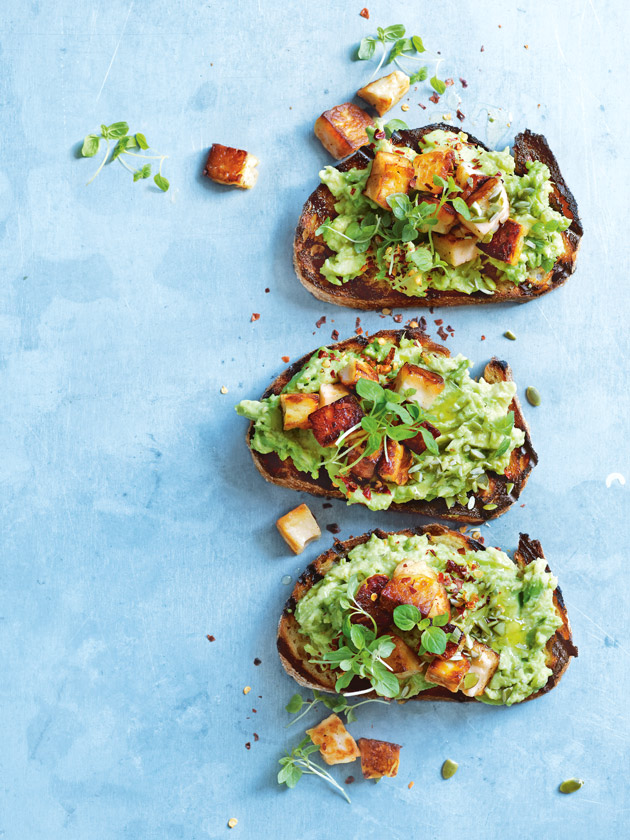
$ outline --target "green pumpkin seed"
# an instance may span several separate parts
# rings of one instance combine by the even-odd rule
[[[463,684],[465,689],[469,689],[473,687],[478,683],[479,679],[478,674],[472,673],[468,673],[464,678]]]
[[[579,779],[572,778],[564,781],[560,784],[559,789],[561,793],[565,794],[569,794],[577,791],[583,786],[584,782]]]
[[[504,337],[508,338],[510,340],[514,341],[516,340],[516,336],[511,330],[507,330],[504,334]]]
[[[458,764],[450,759],[444,760],[441,770],[441,774],[444,779],[449,779],[454,776],[458,769]]]
[[[536,388],[531,386],[526,389],[526,396],[529,403],[533,406],[539,406],[541,403],[541,398],[540,394]]]

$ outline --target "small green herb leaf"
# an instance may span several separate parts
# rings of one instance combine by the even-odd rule
[[[377,401],[384,396],[384,390],[379,384],[371,380],[360,378],[356,385],[356,390],[360,397],[373,401]]]
[[[292,714],[297,713],[302,708],[304,701],[301,695],[296,693],[291,698],[287,705],[285,707],[286,711]]]
[[[92,134],[85,137],[81,151],[82,156],[86,157],[90,157],[94,156],[97,152],[99,148],[100,140],[99,136]]]
[[[384,124],[384,130],[387,138],[390,139],[394,131],[403,130],[408,130],[408,126],[403,120],[397,119],[393,119]]]
[[[452,198],[452,204],[457,213],[464,217],[466,220],[470,220],[471,214],[467,204],[463,199],[459,197]]]
[[[153,179],[156,185],[164,192],[168,190],[170,185],[168,180],[164,176],[157,172]]]
[[[410,84],[414,84],[425,81],[428,76],[428,71],[426,67],[422,67],[410,77]]]
[[[394,41],[401,38],[405,35],[405,27],[401,24],[396,25],[392,25],[382,30],[379,31],[383,33],[383,39],[386,41]]]
[[[143,133],[136,133],[135,137],[138,147],[144,150],[148,149],[149,145]]]
[[[358,60],[367,60],[373,57],[375,50],[377,41],[372,37],[366,37],[361,40],[357,54]]]
[[[393,615],[394,622],[397,627],[406,631],[413,629],[422,617],[419,609],[413,605],[404,604],[406,605],[400,605],[394,608]]]
[[[419,53],[425,52],[425,48],[423,44],[422,39],[418,36],[412,36],[411,40],[415,49]]]
[[[128,134],[129,128],[128,124],[125,122],[118,122],[108,126],[101,125],[102,134],[105,139],[118,139]]]
[[[433,625],[438,627],[442,627],[448,623],[450,617],[448,613],[444,613],[433,617],[432,621]]]
[[[445,82],[434,76],[430,80],[430,84],[437,93],[441,95],[445,92],[446,88]]]
[[[421,638],[422,646],[427,652],[439,655],[443,654],[446,650],[447,638],[446,633],[439,627],[430,626],[424,631]]]

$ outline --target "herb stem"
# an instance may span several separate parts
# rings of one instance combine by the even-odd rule
[[[382,66],[386,56],[387,52],[387,50],[384,43],[382,41],[381,43],[383,52],[382,53],[381,59],[378,65],[370,78],[372,78],[378,73]]]
[[[351,804],[351,801],[345,790],[340,786],[330,774],[318,765],[307,760],[299,759],[294,763],[303,767],[305,773],[316,775],[333,785],[333,786],[339,790],[349,804]]]
[[[160,172],[163,161],[169,157],[168,155],[145,155],[137,153],[133,153],[125,150],[124,154],[136,157],[148,159],[160,159]]]
[[[319,701],[319,699],[315,699],[307,702],[305,710],[303,711],[286,725],[285,728],[289,728],[291,726],[296,722],[308,714],[314,707]]]
[[[104,157],[100,165],[97,170],[92,177],[86,184],[86,186],[91,184],[99,174],[106,162],[109,155],[110,147],[110,142],[108,138],[106,141],[106,152]]]

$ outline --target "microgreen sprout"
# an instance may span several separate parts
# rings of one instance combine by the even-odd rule
[[[125,122],[117,122],[109,126],[101,125],[101,134],[90,134],[85,137],[81,151],[82,157],[92,157],[96,155],[99,149],[101,140],[105,141],[105,153],[98,168],[87,184],[92,183],[99,174],[107,162],[111,163],[116,159],[132,174],[134,182],[147,179],[152,175],[152,163],[146,163],[135,168],[129,165],[125,158],[138,158],[139,160],[158,161],[158,171],[153,177],[154,183],[165,193],[169,188],[169,182],[162,174],[162,167],[168,155],[152,154],[142,154],[150,148],[145,136],[141,133],[129,134],[129,125]],[[111,141],[117,141],[111,154]],[[138,148],[139,152],[130,151]]]
[[[386,703],[387,701],[374,698],[370,698],[354,704],[350,704],[346,696],[340,695],[328,696],[317,690],[313,690],[313,699],[309,700],[305,700],[300,694],[294,694],[286,706],[286,711],[292,714],[301,713],[287,724],[288,728],[305,716],[311,711],[320,703],[332,712],[337,714],[340,713],[345,715],[348,724],[357,720],[356,709],[360,706],[369,703]]]
[[[383,65],[393,63],[401,70],[407,74],[407,69],[400,60],[422,62],[422,67],[410,74],[410,84],[416,84],[426,80],[428,76],[427,62],[435,64],[435,73],[430,82],[433,89],[440,94],[444,93],[446,86],[444,82],[437,77],[437,71],[443,59],[426,55],[426,49],[420,36],[405,37],[405,27],[401,23],[384,28],[378,27],[376,36],[368,36],[362,39],[357,51],[357,59],[362,60],[368,60],[374,57],[378,44],[381,48],[381,55],[379,63],[372,75],[376,75]],[[422,54],[422,58],[417,57]]]
[[[445,652],[447,644],[451,636],[441,628],[449,622],[449,613],[443,613],[432,618],[424,617],[416,606],[409,604],[396,606],[393,612],[393,621],[400,630],[409,631],[417,628],[421,633],[420,639],[421,643],[419,654],[426,653],[441,655]]]
[[[303,774],[316,775],[326,781],[338,790],[350,804],[350,799],[346,792],[331,775],[328,771],[310,759],[310,755],[318,751],[319,747],[312,743],[311,738],[307,736],[279,761],[281,768],[277,776],[278,784],[286,784],[288,788],[294,788]]]

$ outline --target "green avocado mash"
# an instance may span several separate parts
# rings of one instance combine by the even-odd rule
[[[430,421],[439,431],[436,455],[426,451],[419,455],[414,454],[407,483],[400,485],[388,482],[381,483],[382,490],[366,489],[343,480],[340,470],[346,462],[340,456],[338,447],[321,447],[310,429],[284,430],[279,396],[275,395],[259,401],[244,400],[236,406],[237,412],[255,422],[250,446],[263,455],[274,451],[283,460],[291,458],[297,470],[317,478],[321,469],[326,470],[332,481],[346,496],[348,503],[361,503],[373,510],[386,510],[393,502],[402,503],[414,500],[444,499],[450,508],[455,502],[468,503],[468,493],[482,493],[488,485],[487,471],[503,475],[509,463],[511,452],[524,443],[524,431],[513,426],[514,416],[509,407],[517,389],[513,382],[488,383],[484,380],[476,381],[469,376],[470,361],[460,355],[452,358],[425,351],[420,343],[404,337],[398,345],[375,340],[363,351],[366,357],[380,364],[393,352],[390,373],[378,375],[380,384],[387,385],[406,361],[443,376],[446,386],[430,408]],[[284,393],[317,393],[322,384],[334,382],[340,369],[353,359],[361,359],[357,353],[349,351],[331,351],[323,348],[313,354],[311,358],[283,389]]]
[[[528,161],[526,174],[516,176],[514,159],[507,148],[503,151],[487,151],[469,142],[463,132],[436,130],[424,136],[422,154],[438,150],[454,150],[457,163],[467,163],[478,176],[501,176],[509,202],[509,218],[525,228],[524,244],[515,265],[478,254],[472,259],[456,266],[441,258],[434,246],[433,233],[421,232],[411,215],[393,214],[363,194],[372,166],[341,172],[331,165],[320,171],[320,179],[330,190],[336,200],[334,218],[326,220],[319,230],[328,246],[334,253],[325,260],[320,272],[332,285],[341,285],[359,276],[367,266],[376,266],[378,278],[399,292],[412,297],[424,297],[429,289],[458,291],[469,295],[478,291],[491,296],[501,281],[515,284],[539,282],[551,269],[565,247],[561,233],[570,226],[570,220],[550,207],[549,198],[552,188],[548,166],[538,161]],[[401,151],[412,162],[419,154],[408,147],[396,147],[386,138],[371,143],[375,152]],[[448,201],[457,203],[457,193],[462,191],[450,177]],[[424,196],[410,188],[411,209],[423,201]]]
[[[346,592],[347,583],[354,574],[360,584],[371,575],[384,574],[391,578],[397,565],[403,561],[422,560],[438,573],[446,573],[449,560],[464,568],[467,579],[460,591],[464,593],[467,606],[460,615],[455,607],[456,600],[448,593],[452,605],[450,622],[464,635],[464,656],[468,643],[477,641],[493,649],[500,657],[498,667],[484,692],[476,698],[484,703],[509,705],[523,700],[544,686],[551,672],[546,663],[546,643],[562,622],[552,600],[557,581],[553,575],[545,571],[546,563],[541,558],[520,569],[502,550],[492,548],[460,554],[452,546],[426,535],[409,537],[393,534],[383,539],[373,534],[366,543],[357,546],[331,568],[297,603],[294,613],[302,634],[309,639],[305,650],[315,658],[331,649],[331,644],[341,631],[345,613],[339,602]],[[406,699],[432,686],[421,673],[400,680],[399,698]],[[419,644],[409,635],[394,627],[397,634],[416,650]]]

